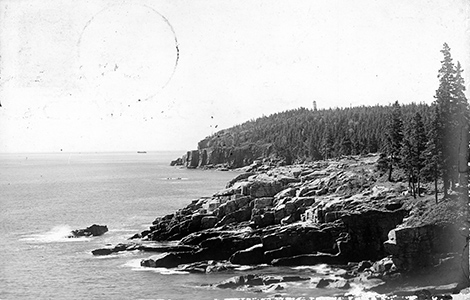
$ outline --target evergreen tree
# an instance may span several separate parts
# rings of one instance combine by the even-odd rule
[[[461,74],[463,71],[459,62],[456,67],[452,60],[449,47],[445,42],[442,51],[444,58],[441,62],[442,65],[439,71],[438,76],[440,84],[435,97],[435,103],[439,106],[441,122],[442,138],[441,149],[442,177],[444,188],[444,196],[446,198],[449,188],[454,189],[457,182],[461,188],[467,189],[468,179],[467,170],[468,154],[468,104],[464,93],[465,89],[463,78]],[[469,196],[465,195],[466,199]]]
[[[465,206],[464,215],[468,218],[470,213],[469,209],[468,170],[468,160],[469,138],[469,109],[467,100],[464,93],[465,89],[464,80],[461,74],[463,71],[459,61],[457,64],[453,90],[454,101],[458,109],[457,118],[458,122],[457,129],[457,133],[459,133],[458,142],[458,167],[460,199]],[[467,258],[464,262],[463,268],[468,271],[469,267],[469,247],[465,247],[462,256]],[[468,281],[468,273],[464,278]],[[468,223],[466,226],[467,231],[468,233]],[[468,236],[467,241],[468,243]]]
[[[327,123],[324,128],[321,146],[321,153],[324,159],[328,159],[332,156],[333,146],[333,135],[332,137],[330,126],[329,127]]]
[[[438,90],[436,90],[435,101],[439,108],[441,123],[441,128],[443,132],[442,136],[443,140],[441,144],[442,158],[442,177],[444,188],[444,196],[446,197],[449,189],[454,178],[456,157],[454,151],[456,143],[455,136],[455,126],[453,123],[452,117],[455,112],[453,97],[453,92],[455,73],[455,69],[450,52],[450,48],[445,42],[440,53],[443,53],[444,58],[441,62],[441,68],[439,69],[438,76],[440,84]]]
[[[409,138],[408,136],[410,151],[410,157],[409,164],[412,170],[411,175],[412,179],[413,193],[415,197],[416,193],[420,196],[420,190],[422,170],[425,164],[425,153],[427,139],[424,126],[420,112],[416,112],[411,121],[409,128]]]
[[[408,120],[405,125],[404,128],[401,152],[401,166],[406,172],[408,179],[410,191],[416,199],[416,195],[420,196],[420,187],[422,171],[425,164],[425,157],[424,152],[426,148],[426,140],[427,140],[423,121],[420,113],[416,112],[413,117]]]
[[[388,180],[392,182],[392,175],[393,167],[399,162],[401,146],[402,146],[403,132],[403,125],[400,105],[397,100],[393,105],[388,125],[387,136],[387,151],[389,158],[389,176]]]
[[[462,76],[463,71],[459,61],[456,67],[456,72],[452,90],[453,92],[454,104],[456,112],[455,115],[455,119],[457,122],[456,135],[455,139],[458,140],[458,147],[456,147],[458,151],[458,164],[459,186],[462,189],[466,190],[468,183],[468,156],[469,134],[469,111],[468,102],[464,93],[465,89],[464,80]],[[468,192],[462,191],[468,202]]]
[[[416,198],[415,177],[415,171],[413,161],[414,163],[415,155],[414,146],[413,131],[412,122],[407,122],[404,127],[403,137],[400,152],[401,159],[400,161],[400,165],[405,171],[408,179],[409,189],[412,193],[413,197]]]
[[[442,173],[443,165],[443,156],[442,151],[443,133],[441,121],[442,119],[439,106],[437,104],[433,104],[434,108],[432,120],[428,130],[428,141],[426,145],[425,156],[425,167],[423,171],[428,174],[430,178],[432,178],[434,182],[435,192],[435,200],[437,205],[438,199],[438,180]]]

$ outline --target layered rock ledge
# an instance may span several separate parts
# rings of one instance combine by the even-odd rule
[[[432,190],[415,200],[408,193],[408,184],[403,182],[388,183],[377,169],[378,154],[290,166],[272,167],[256,162],[240,170],[237,176],[222,190],[210,197],[199,198],[172,214],[156,218],[150,228],[132,237],[134,242],[112,248],[94,250],[94,255],[103,255],[121,251],[136,250],[162,252],[142,260],[141,265],[145,267],[162,267],[201,272],[223,271],[242,265],[299,266],[324,264],[345,266],[344,288],[356,277],[381,279],[380,291],[386,293],[396,289],[415,278],[419,278],[437,286],[450,286],[448,293],[468,285],[461,268],[455,268],[469,261],[464,256],[467,238],[466,215],[459,215],[459,211],[465,211],[465,205],[459,202],[458,195],[434,205]],[[175,242],[175,247],[146,246],[148,243]],[[319,284],[327,286],[336,284],[326,281]],[[446,271],[446,276],[438,275]],[[223,283],[214,286],[224,287]]]

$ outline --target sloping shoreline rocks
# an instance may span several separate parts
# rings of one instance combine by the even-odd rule
[[[194,200],[188,205],[172,214],[156,218],[150,228],[130,238],[141,241],[93,251],[94,255],[107,255],[115,252],[136,250],[162,252],[142,260],[141,265],[147,267],[186,268],[199,272],[230,269],[234,265],[254,265],[290,266],[327,264],[332,265],[355,266],[346,273],[348,278],[362,276],[397,282],[410,274],[432,269],[440,259],[442,264],[451,264],[444,258],[451,257],[455,260],[467,240],[460,235],[459,226],[438,224],[421,227],[399,227],[406,219],[415,218],[412,197],[407,195],[407,185],[399,182],[392,184],[381,180],[376,166],[379,155],[366,155],[292,166],[270,167],[257,163],[250,166],[228,183],[226,188],[211,196]],[[155,246],[145,248],[146,243],[160,243],[170,241],[177,243],[173,247]],[[452,237],[452,243],[445,243],[445,237]],[[452,275],[449,280],[455,282],[457,277]],[[214,261],[219,266],[211,269]]]

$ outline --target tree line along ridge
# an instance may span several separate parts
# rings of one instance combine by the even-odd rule
[[[290,110],[262,117],[218,132],[199,142],[198,148],[224,149],[250,147],[264,148],[267,156],[274,156],[282,160],[287,164],[333,158],[348,155],[355,155],[380,152],[382,154],[381,167],[389,172],[388,180],[392,181],[392,169],[399,168],[404,170],[409,180],[414,195],[419,194],[419,186],[422,181],[442,181],[446,196],[448,190],[467,183],[469,116],[468,102],[464,93],[465,87],[460,63],[454,64],[449,47],[445,42],[441,51],[443,58],[438,74],[439,83],[432,104],[421,103],[401,104],[397,101],[391,105],[362,106],[356,107],[313,110],[305,108]]]

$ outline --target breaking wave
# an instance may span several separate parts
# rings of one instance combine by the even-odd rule
[[[44,233],[26,235],[19,240],[30,242],[44,243],[57,242],[67,242],[84,241],[88,241],[89,239],[85,237],[75,238],[70,238],[72,230],[70,226],[66,225],[60,225],[54,227],[50,230]]]
[[[140,259],[133,259],[128,261],[121,266],[125,267],[129,267],[134,271],[145,271],[152,272],[164,275],[172,275],[191,274],[188,272],[184,271],[180,271],[173,269],[164,268],[160,268],[142,267],[140,263],[142,259],[138,258]]]

